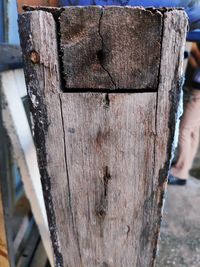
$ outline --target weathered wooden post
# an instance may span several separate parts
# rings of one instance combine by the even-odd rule
[[[93,7],[71,7],[63,9],[37,9],[22,14],[19,19],[21,42],[24,55],[26,81],[31,103],[34,122],[34,133],[51,235],[55,258],[56,266],[83,267],[125,267],[137,266],[146,267],[153,266],[155,257],[160,223],[163,194],[168,170],[181,82],[181,69],[187,22],[184,10],[164,9],[159,10],[127,7]]]

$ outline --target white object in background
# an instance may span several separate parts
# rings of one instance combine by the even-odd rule
[[[17,70],[13,70],[2,72],[0,75],[1,85],[4,99],[3,110],[2,112],[3,116],[3,122],[11,141],[17,163],[19,167],[26,194],[30,202],[31,208],[43,242],[47,255],[52,266],[54,266],[53,261],[53,256],[51,244],[49,228],[48,227],[46,211],[44,203],[40,177],[35,148],[27,118],[21,98],[26,93],[26,89],[23,70],[19,69]]]

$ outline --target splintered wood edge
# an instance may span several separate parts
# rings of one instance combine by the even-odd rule
[[[62,266],[62,256],[60,250],[59,241],[56,228],[56,221],[51,193],[49,192],[51,184],[47,169],[46,149],[45,138],[46,134],[48,131],[48,122],[45,99],[44,96],[46,92],[51,93],[60,92],[60,75],[58,58],[56,24],[52,14],[51,13],[39,10],[40,11],[31,11],[24,13],[19,16],[19,25],[20,39],[23,53],[25,76],[28,94],[31,103],[30,107],[34,121],[34,138],[37,149],[37,155],[39,166],[43,191],[48,218],[49,227],[55,260],[58,266]]]
[[[156,142],[157,146],[155,157],[155,174],[158,178],[157,185],[159,188],[157,198],[158,209],[156,211],[158,218],[155,234],[155,247],[157,247],[158,238],[160,231],[160,226],[162,218],[163,201],[167,184],[167,180],[168,172],[174,148],[173,140],[174,140],[175,127],[177,119],[179,102],[183,83],[183,59],[188,23],[187,15],[183,9],[173,9],[164,14],[163,37],[161,57],[160,76],[160,81],[157,95],[156,124],[157,138]],[[167,144],[160,140],[160,136],[164,134],[166,135]],[[154,252],[151,266],[154,266],[157,250],[157,249]],[[158,161],[163,161],[165,165],[160,166]],[[167,132],[163,130],[167,128]]]
[[[40,6],[29,6],[25,5],[23,6],[23,10],[24,12],[37,11],[43,11],[51,13],[54,17],[55,21],[57,18],[57,21],[62,12],[63,11],[66,9],[62,7],[56,7]],[[58,23],[58,21],[55,22]]]

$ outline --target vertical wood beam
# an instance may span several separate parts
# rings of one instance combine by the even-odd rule
[[[20,30],[22,47],[24,55],[26,77],[35,125],[35,139],[38,150],[38,157],[43,184],[43,188],[54,250],[56,266],[87,266],[108,267],[133,266],[150,267],[154,265],[160,222],[163,196],[171,154],[171,147],[174,133],[176,112],[178,103],[181,83],[181,71],[186,31],[187,21],[184,11],[178,10],[159,10],[162,21],[162,40],[160,48],[158,86],[157,90],[153,87],[139,91],[137,85],[132,83],[132,91],[125,90],[111,93],[107,85],[106,91],[93,92],[93,85],[84,93],[80,89],[85,87],[74,87],[71,93],[64,93],[61,89],[61,73],[64,78],[63,71],[73,71],[73,64],[69,65],[65,56],[61,58],[62,69],[59,69],[58,54],[66,51],[58,51],[55,42],[57,36],[55,22],[51,14],[44,11],[34,11],[23,14],[20,19]],[[73,24],[80,20],[78,14],[70,22],[72,26],[72,39],[62,40],[62,48],[71,41],[71,46],[85,45],[83,40],[87,34],[87,29],[81,29]],[[92,12],[92,8],[84,8],[76,7],[81,17],[85,11],[85,17]],[[106,12],[113,16],[123,9],[118,7],[106,8]],[[138,8],[132,8],[142,14],[152,17],[151,11]],[[76,12],[76,8],[72,8],[73,12],[61,11],[61,16],[67,16],[66,20]],[[119,72],[125,67],[126,61],[119,56]],[[65,30],[65,23],[61,21],[61,35]],[[115,64],[109,66],[112,73],[116,73]],[[117,50],[117,40],[112,40],[110,46],[111,51],[113,41]],[[90,69],[90,60],[82,67]],[[82,57],[81,53],[77,53],[77,60],[81,61]],[[95,89],[101,89],[97,79]],[[136,17],[140,26],[142,16]],[[137,65],[138,61],[133,59],[132,65]],[[143,72],[142,65],[136,74]],[[151,67],[147,70],[147,77],[151,72]],[[98,8],[93,7],[94,15]],[[97,37],[93,42],[96,48]],[[95,63],[97,58],[90,57]],[[85,18],[80,26],[85,24]],[[87,27],[94,27],[95,23]],[[145,49],[144,54],[149,50]]]

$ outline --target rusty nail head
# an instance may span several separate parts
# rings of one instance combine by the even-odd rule
[[[40,62],[40,56],[38,52],[34,51],[32,51],[30,55],[31,62],[35,64]]]

